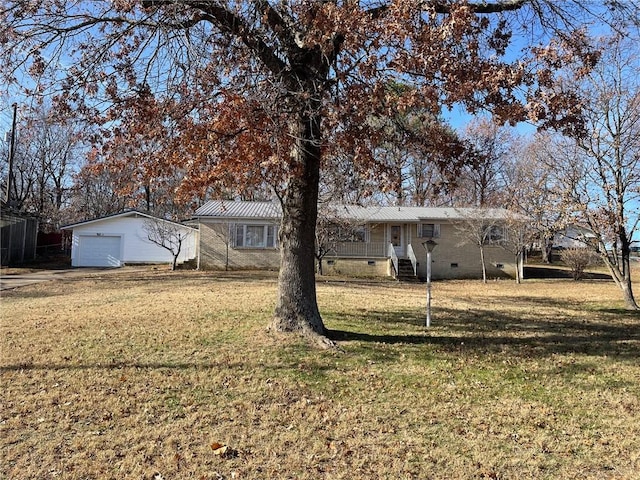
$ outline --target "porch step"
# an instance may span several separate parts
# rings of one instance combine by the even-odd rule
[[[415,275],[411,261],[407,259],[398,259],[398,271],[396,277],[397,281],[408,282],[419,282],[419,278]]]

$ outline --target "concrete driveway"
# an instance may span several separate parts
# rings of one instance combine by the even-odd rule
[[[107,270],[116,270],[107,268],[74,268],[76,269],[46,270],[22,274],[8,275],[0,275],[0,291],[17,288],[20,287],[65,278],[86,276],[89,274],[103,272]]]

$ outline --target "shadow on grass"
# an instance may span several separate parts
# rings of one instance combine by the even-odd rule
[[[438,308],[433,311],[432,327],[428,329],[424,326],[425,318],[423,311],[406,312],[373,311],[363,314],[358,323],[370,326],[369,332],[333,329],[329,334],[330,338],[338,342],[353,342],[387,344],[428,345],[451,352],[472,351],[479,353],[500,353],[515,357],[545,357],[556,354],[577,354],[599,356],[613,356],[636,360],[640,355],[640,316],[637,312],[600,310],[596,312],[583,311],[583,318],[561,317],[527,319],[505,313],[482,310],[459,310]],[[395,333],[406,329],[407,334]]]
[[[177,270],[173,271],[164,269],[136,272],[117,272],[109,277],[96,275],[91,278],[98,280],[107,279],[111,281],[116,280],[123,283],[143,283],[157,282],[161,283],[170,282],[178,282],[182,285],[186,282],[200,283],[203,288],[206,288],[207,283],[221,283],[235,281],[254,283],[275,282],[277,279],[277,272],[269,271],[247,271],[237,270],[233,271],[213,270],[205,270],[201,271],[189,270]]]
[[[314,350],[304,350],[297,356],[293,355],[286,361],[276,361],[272,363],[263,363],[257,364],[249,359],[243,362],[187,361],[174,361],[155,362],[131,361],[99,362],[93,361],[82,363],[47,363],[23,362],[0,366],[0,374],[14,372],[54,372],[61,371],[74,372],[108,372],[116,378],[133,375],[133,371],[140,372],[144,375],[151,374],[171,375],[176,371],[199,371],[206,377],[215,378],[222,372],[227,375],[231,374],[234,378],[241,378],[248,375],[254,377],[259,370],[264,381],[270,382],[283,376],[293,376],[302,380],[321,381],[326,379],[330,372],[335,371],[335,365],[331,362],[323,362],[321,358],[313,355]],[[80,373],[74,373],[74,375],[83,375]]]
[[[81,371],[98,369],[107,370],[122,370],[126,369],[149,370],[179,370],[200,369],[204,370],[236,369],[246,369],[246,364],[234,363],[194,362],[98,362],[75,364],[77,363],[36,363],[24,362],[20,363],[0,366],[0,372],[17,371],[48,370],[48,371],[71,370]]]
[[[524,278],[529,279],[573,279],[571,269],[542,265],[531,265],[524,267]],[[584,280],[597,280],[614,281],[609,273],[594,272],[584,272],[583,277]]]

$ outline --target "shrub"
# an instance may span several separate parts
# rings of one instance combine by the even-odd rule
[[[584,276],[584,272],[587,267],[594,264],[596,260],[595,255],[593,252],[585,248],[571,248],[561,251],[561,261],[571,269],[573,280],[581,280]]]

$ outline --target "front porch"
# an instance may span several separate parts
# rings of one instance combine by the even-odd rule
[[[389,276],[401,281],[418,281],[418,263],[411,244],[402,247],[407,254],[403,256],[398,256],[398,247],[391,242],[339,242],[327,254],[325,260],[328,270],[337,273],[370,276],[374,275],[381,276]]]

